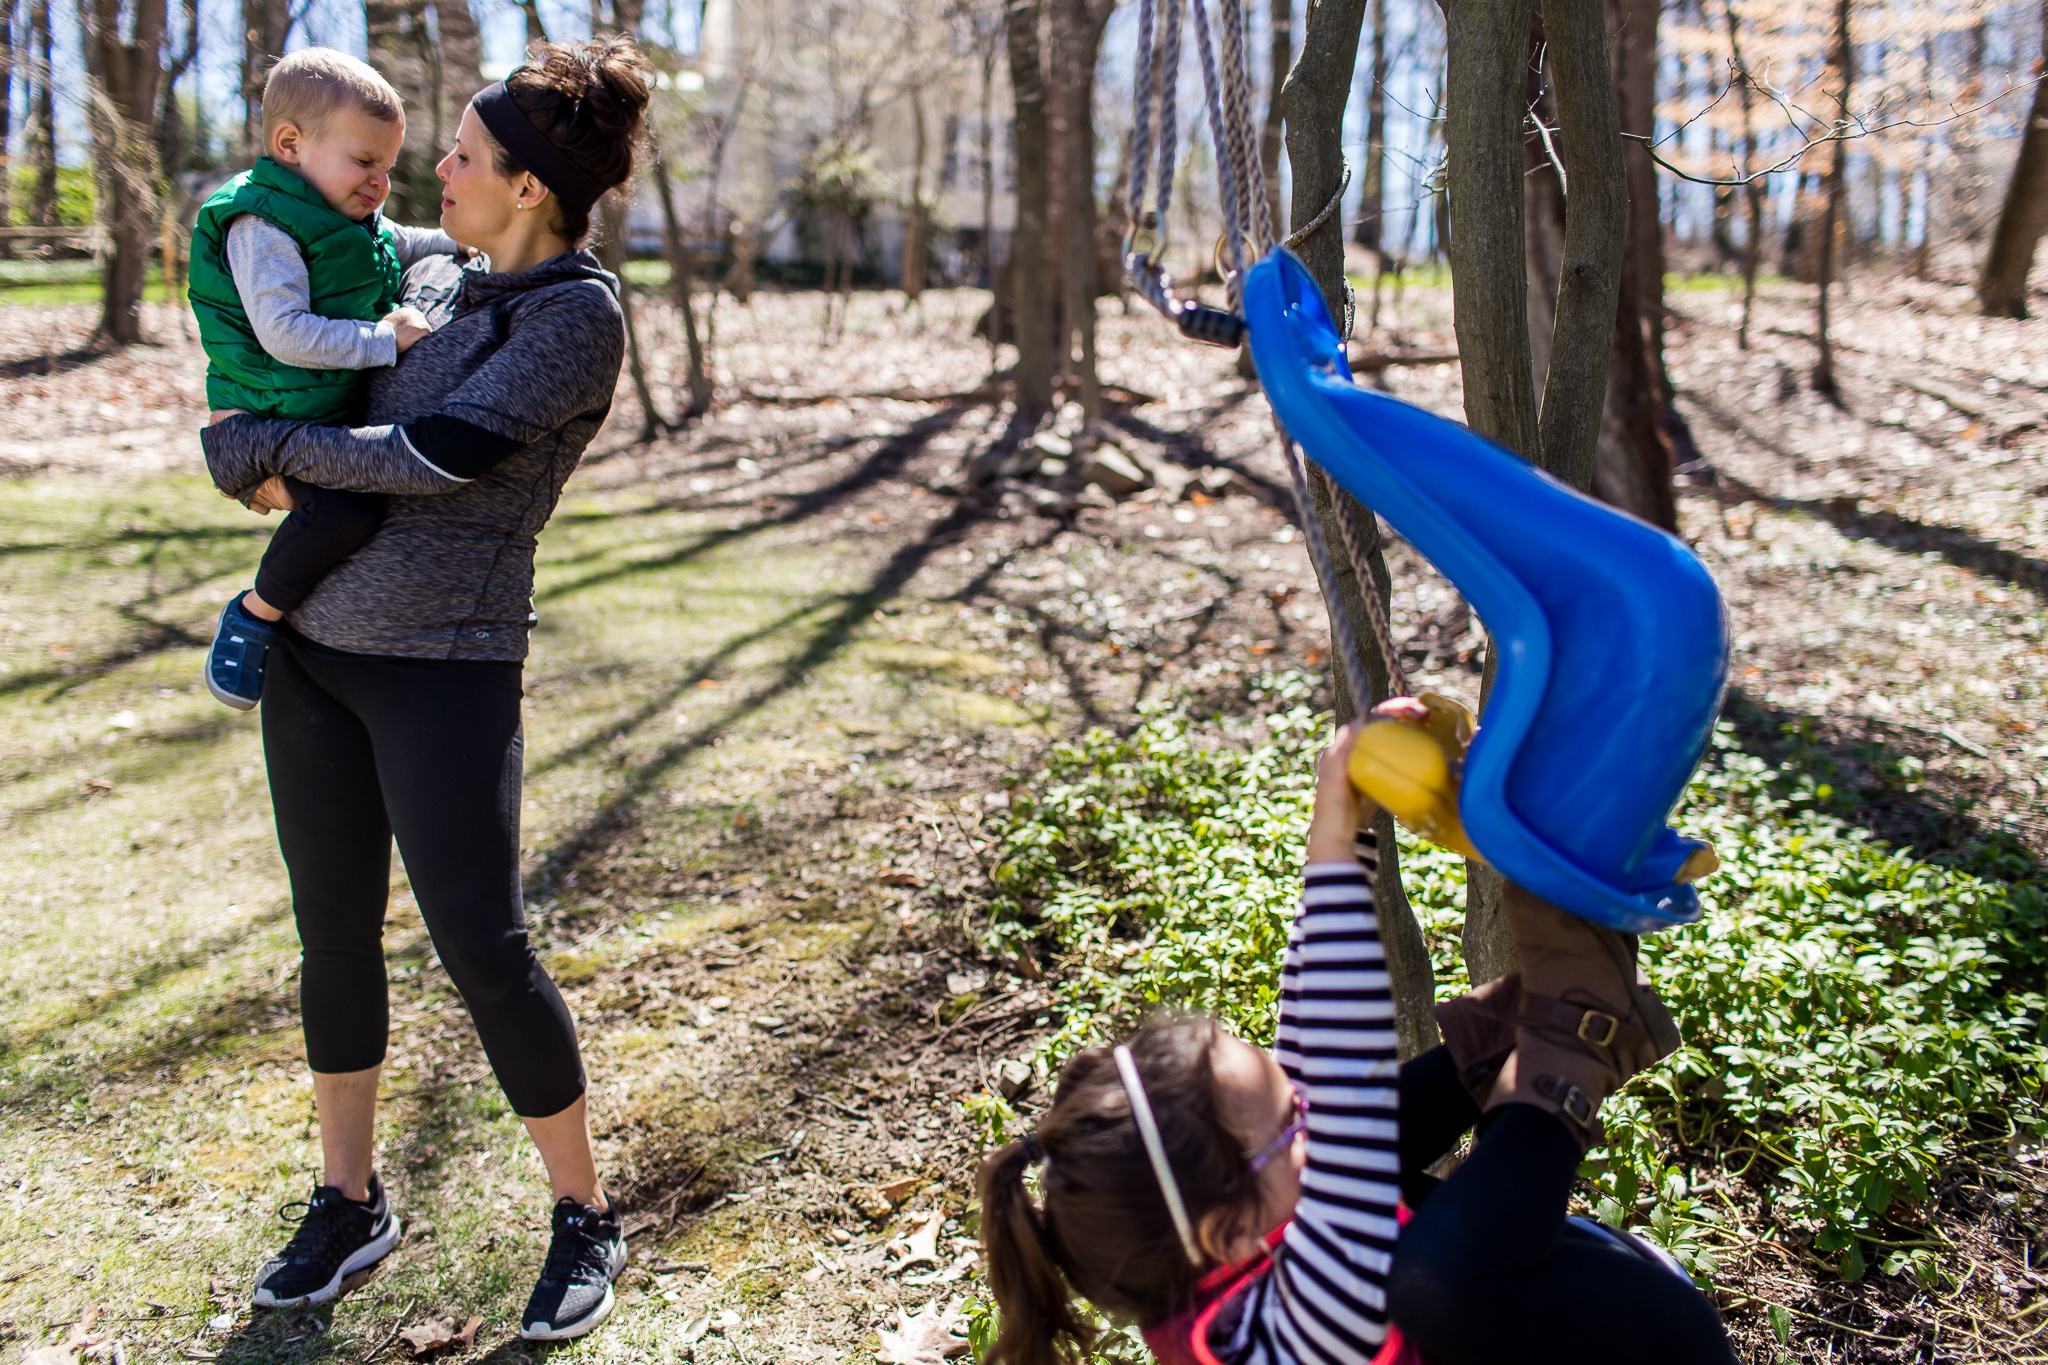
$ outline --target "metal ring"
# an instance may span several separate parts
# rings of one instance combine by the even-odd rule
[[[1156,211],[1148,210],[1126,230],[1123,243],[1123,253],[1125,257],[1138,256],[1155,261],[1163,257],[1169,238],[1167,230]],[[1142,251],[1138,245],[1141,233],[1151,239]]]

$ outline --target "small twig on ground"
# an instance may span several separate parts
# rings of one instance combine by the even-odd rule
[[[846,1105],[828,1095],[799,1088],[797,1092],[800,1097],[818,1100],[852,1118],[864,1121],[871,1117],[863,1111]]]
[[[365,1365],[383,1351],[397,1338],[406,1318],[418,1302],[417,1297],[409,1300],[396,1316],[388,1334],[378,1345],[361,1358]]]

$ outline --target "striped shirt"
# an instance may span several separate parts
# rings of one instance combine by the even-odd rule
[[[1371,879],[1378,862],[1370,831],[1359,836],[1358,863],[1311,863],[1284,960],[1275,1058],[1308,1096],[1308,1153],[1300,1200],[1268,1269],[1246,1288],[1214,1328],[1208,1345],[1227,1365],[1363,1365],[1381,1354],[1389,1335],[1385,1288],[1398,1228],[1398,1072],[1392,1001],[1372,898]]]

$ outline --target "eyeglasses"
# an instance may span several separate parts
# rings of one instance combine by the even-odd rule
[[[1290,1081],[1292,1092],[1292,1119],[1271,1141],[1255,1152],[1247,1152],[1248,1174],[1255,1175],[1280,1154],[1290,1149],[1295,1140],[1307,1131],[1309,1104],[1300,1086]]]

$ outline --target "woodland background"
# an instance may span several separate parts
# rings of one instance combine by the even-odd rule
[[[631,1216],[627,1312],[562,1354],[599,1359],[934,1361],[980,1347],[991,1311],[975,1289],[973,1156],[1040,1112],[1061,1058],[1165,1003],[1200,1005],[1262,1035],[1316,735],[1351,705],[1258,382],[1239,356],[1182,341],[1123,281],[1135,2],[627,4],[3,0],[8,77],[0,107],[0,866],[0,1339],[63,1359],[531,1359],[511,1331],[547,1230],[530,1156],[480,1061],[393,860],[394,1024],[381,1164],[409,1221],[405,1246],[369,1281],[318,1313],[250,1314],[246,1278],[282,1236],[271,1214],[306,1185],[315,1126],[297,1041],[296,951],[253,723],[210,702],[196,678],[212,616],[247,575],[270,527],[210,492],[196,450],[204,366],[180,292],[187,224],[209,189],[249,162],[261,73],[279,51],[321,41],[369,56],[406,94],[410,123],[391,213],[412,222],[462,102],[537,36],[634,31],[659,72],[651,156],[604,212],[598,247],[625,279],[633,346],[610,419],[543,540],[529,697],[525,884],[537,940],[582,1021],[603,1159]],[[2048,984],[2048,639],[2048,352],[2037,322],[2048,176],[2043,7],[2017,4],[1286,1],[1244,16],[1273,211],[1340,313],[1353,313],[1352,368],[1686,539],[1723,587],[1736,655],[1724,727],[1678,818],[1722,851],[1705,921],[1648,945],[1689,1044],[1623,1096],[1579,1188],[1583,1208],[1670,1246],[1715,1298],[1750,1361],[2048,1359],[2044,984]],[[1431,1042],[1428,1000],[1512,967],[1489,872],[1404,838],[1381,884],[1409,1049]],[[1362,634],[1365,590],[1382,596],[1409,679],[1480,703],[1489,641],[1455,590],[1384,528],[1328,585]],[[1188,45],[1166,265],[1181,287],[1220,304],[1218,169]]]

